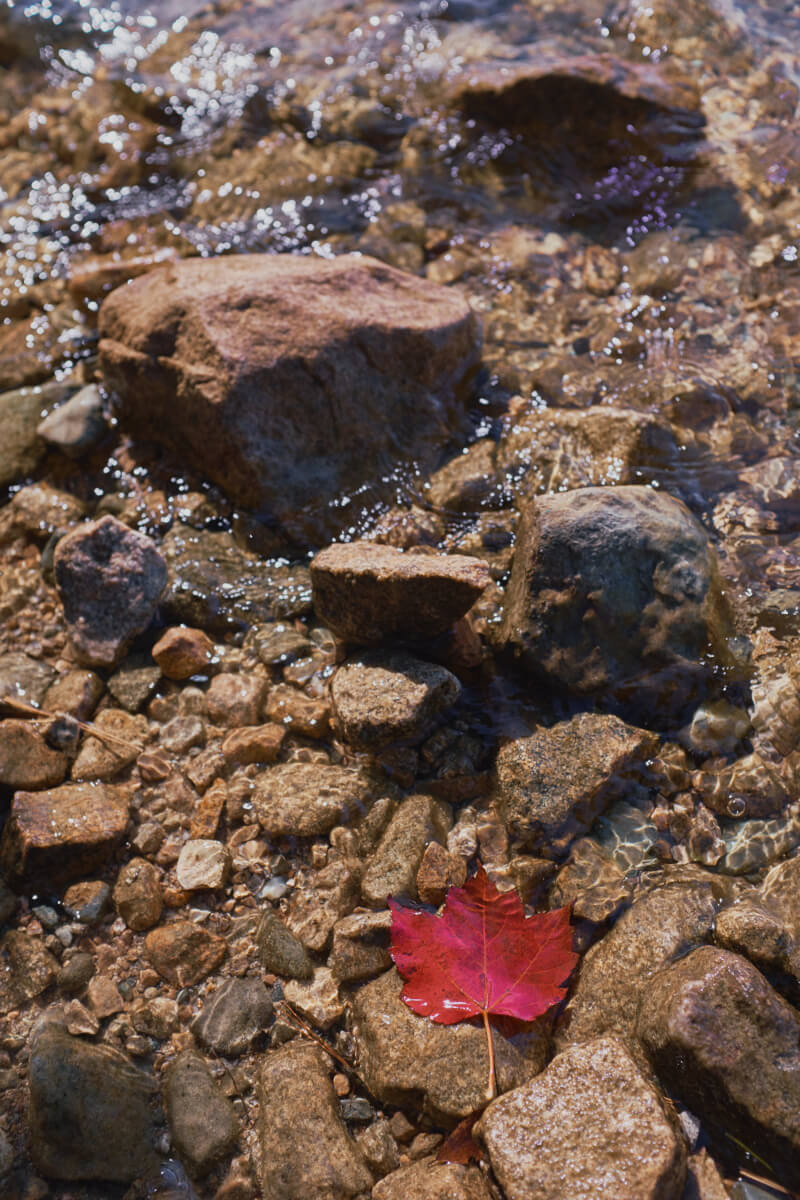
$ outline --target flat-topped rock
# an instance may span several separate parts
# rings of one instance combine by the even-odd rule
[[[325,764],[296,762],[275,765],[258,776],[253,793],[253,806],[262,829],[271,836],[312,836],[328,833],[334,825],[353,820],[364,813],[371,802],[382,793],[367,772],[359,768]]]
[[[68,784],[60,787],[38,792],[18,792],[13,799],[10,815],[0,841],[0,868],[9,880],[17,884],[32,884],[38,881],[65,881],[76,878],[104,864],[123,838],[128,821],[129,801],[127,789],[103,784]]]
[[[489,569],[481,560],[467,556],[406,553],[391,547],[367,542],[331,545],[315,557],[311,564],[313,604],[318,618],[342,639],[357,644],[371,644],[390,636],[433,637],[444,632],[470,608],[490,581]]]
[[[463,421],[462,383],[477,357],[480,342],[478,322],[463,296],[364,256],[321,257],[284,254],[251,254],[208,259],[191,258],[160,268],[111,293],[99,315],[101,363],[105,381],[117,397],[121,423],[127,431],[165,445],[183,462],[221,486],[233,500],[274,518],[301,538],[320,525],[335,530],[342,524],[342,509],[323,510],[334,499],[375,479],[374,465],[420,460],[432,467],[443,439]],[[370,503],[381,487],[370,488]]]
[[[443,666],[423,661],[404,652],[387,653],[372,649],[350,659],[337,670],[331,683],[331,694],[336,718],[345,740],[358,749],[375,750],[399,740],[418,741],[431,730],[438,717],[453,705],[461,693],[461,686],[457,678]]]
[[[569,1049],[558,1055],[539,1076],[492,1102],[476,1126],[476,1136],[487,1146],[493,1170],[508,1200],[590,1200],[600,1196],[629,1200],[680,1200],[686,1174],[686,1146],[676,1123],[669,1120],[662,1100],[653,1084],[643,1075],[621,1038],[609,1036]]]

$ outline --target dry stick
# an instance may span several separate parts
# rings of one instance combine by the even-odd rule
[[[495,1056],[493,1039],[488,1012],[483,1009],[482,1016],[488,1044],[489,1066],[489,1073],[488,1084],[486,1092],[486,1100],[490,1101],[495,1097],[496,1092]]]
[[[50,712],[11,697],[5,696],[0,699],[0,707],[6,707],[22,716],[54,720],[64,717],[69,717],[84,732],[106,744],[113,752],[113,743],[123,746],[127,749],[132,749],[139,753],[143,750],[142,746],[127,739],[101,731],[93,723],[81,721],[70,714]]]
[[[346,1069],[352,1072],[361,1080],[361,1076],[352,1064],[334,1049],[322,1038],[311,1029],[294,1010],[287,1000],[281,1002],[282,1007],[287,1011],[290,1017],[301,1029],[304,1033],[315,1041],[328,1053],[334,1058],[345,1066]]]

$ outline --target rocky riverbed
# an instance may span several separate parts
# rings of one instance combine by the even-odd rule
[[[762,1200],[800,1193],[800,357],[800,18],[792,6],[763,0],[565,0],[359,0],[221,0],[214,4],[40,2],[0,8],[0,1165],[1,1200]],[[406,1008],[389,952],[389,896],[437,907],[480,861],[499,889],[516,888],[531,913],[570,904],[579,963],[563,1005],[531,1026],[495,1028],[499,1095],[477,1122],[481,1163],[436,1163],[443,1138],[484,1104],[488,1054],[481,1022],[438,1026]]]

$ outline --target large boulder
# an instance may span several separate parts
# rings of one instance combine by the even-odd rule
[[[716,662],[726,661],[730,623],[720,581],[715,553],[703,528],[682,503],[670,496],[645,487],[627,486],[612,488],[589,488],[540,497],[529,503],[523,514],[504,610],[500,639],[532,673],[575,694],[613,699],[650,718],[681,710],[704,686]]]
[[[158,269],[111,293],[99,312],[100,352],[105,381],[117,396],[122,425],[133,434],[165,444],[184,463],[216,482],[236,501],[276,520],[296,536],[315,539],[318,528],[339,529],[347,517],[340,506],[321,513],[331,501],[370,483],[370,491],[356,502],[372,503],[395,466],[415,459],[430,467],[447,436],[460,424],[460,388],[477,357],[480,341],[477,321],[463,297],[365,257],[343,256],[330,260],[315,256],[249,255],[187,260]]]

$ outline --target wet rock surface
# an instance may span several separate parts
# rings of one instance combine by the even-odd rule
[[[193,1175],[202,1175],[231,1148],[237,1139],[239,1128],[233,1106],[221,1092],[202,1057],[190,1049],[173,1060],[166,1076],[164,1091],[165,1110],[173,1141],[179,1154]]]
[[[196,260],[177,263],[136,281],[104,302],[100,318],[101,353],[105,378],[118,396],[121,419],[128,429],[161,441],[243,503],[293,527],[302,528],[301,513],[366,482],[365,463],[378,459],[429,458],[443,426],[455,427],[459,416],[455,393],[478,354],[477,322],[462,299],[370,259],[322,259],[266,256],[232,256],[223,263]],[[368,318],[363,307],[364,296],[370,295]]]
[[[360,655],[338,669],[332,681],[331,693],[335,716],[345,740],[357,749],[374,750],[397,741],[418,741],[430,732],[437,719],[453,705],[462,691],[458,679],[444,667],[424,662],[407,654],[373,652]]]
[[[621,1039],[607,1036],[561,1052],[539,1076],[490,1104],[475,1131],[486,1145],[493,1168],[509,1200],[547,1200],[568,1191],[570,1195],[590,1197],[606,1191],[622,1197],[681,1197],[686,1173],[686,1150],[682,1136],[668,1116],[657,1091],[638,1067]]]

